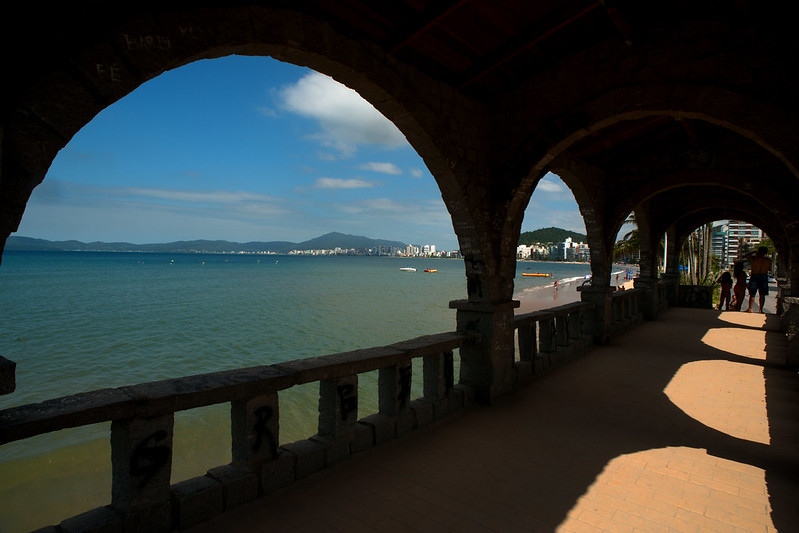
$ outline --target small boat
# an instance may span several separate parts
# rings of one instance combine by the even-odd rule
[[[434,273],[438,271],[437,269],[425,269],[424,272]]]
[[[400,269],[401,271],[410,272],[416,272],[416,268],[412,267],[401,267]]]
[[[535,272],[537,273],[522,273],[523,276],[543,277],[548,277],[551,275],[547,273],[541,273]]]

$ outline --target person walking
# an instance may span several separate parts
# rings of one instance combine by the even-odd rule
[[[734,263],[733,273],[733,277],[735,281],[735,284],[733,288],[733,295],[734,297],[732,305],[734,311],[740,311],[744,300],[747,288],[747,276],[744,268],[744,264],[741,260]]]
[[[718,310],[730,310],[731,300],[731,291],[733,284],[732,276],[729,271],[724,271],[717,280],[721,287]],[[724,308],[726,301],[726,309]]]
[[[749,307],[746,312],[753,312],[753,308],[756,294],[759,294],[759,304],[760,308],[759,312],[762,313],[766,295],[768,295],[768,275],[771,270],[772,264],[771,259],[767,257],[768,247],[760,247],[751,261],[751,273],[749,281]]]

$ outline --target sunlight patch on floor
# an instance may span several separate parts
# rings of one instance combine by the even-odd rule
[[[686,447],[668,447],[623,455],[611,460],[569,513],[566,519],[557,529],[558,533],[592,531],[776,531],[770,516],[771,511],[764,470],[759,468],[709,455],[706,450]]]
[[[761,360],[766,360],[766,352],[765,350],[766,342],[765,338],[766,334],[766,330],[739,328],[711,328],[702,338],[702,342],[708,346],[712,347],[727,353],[752,359]]]
[[[764,444],[770,443],[766,403],[765,380],[763,373],[763,367],[728,361],[705,361],[692,362],[682,366],[663,391],[677,407],[700,423],[734,437]]]
[[[733,311],[719,313],[719,320],[732,324],[757,328],[761,328],[765,325],[766,315],[761,313],[752,313]],[[746,303],[743,307],[746,308]]]

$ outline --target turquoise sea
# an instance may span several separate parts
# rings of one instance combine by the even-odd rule
[[[464,264],[461,260],[381,257],[61,252],[4,252],[0,274],[0,354],[17,363],[17,391],[0,398],[1,409],[95,389],[128,385],[188,375],[267,364],[381,345],[455,329],[455,311],[448,308],[449,301],[466,297]],[[110,502],[110,465],[109,424],[60,431],[0,447],[0,533],[28,531]],[[173,482],[203,474],[209,468],[230,462],[229,405],[220,405],[176,414]],[[591,269],[585,264],[519,262],[515,287],[519,297],[535,300],[539,309],[577,299],[573,288]],[[315,434],[318,386],[312,384],[280,395],[280,439],[283,444]],[[359,417],[376,411],[376,375],[361,378]],[[524,271],[552,272],[553,278],[522,277]],[[561,280],[560,299],[551,286],[554,279]],[[416,272],[401,272],[403,266],[415,266]]]

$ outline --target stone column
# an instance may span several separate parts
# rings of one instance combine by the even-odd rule
[[[640,277],[634,279],[634,289],[640,289],[644,292],[639,299],[640,307],[639,311],[643,314],[644,319],[649,320],[656,320],[659,313],[659,300],[658,279]]]
[[[136,418],[121,420],[114,420],[111,426],[112,479],[112,507],[122,514],[128,531],[169,531],[171,527],[170,483],[173,442],[173,429],[174,415],[171,413],[151,418]]]
[[[590,302],[594,304],[594,309],[584,312],[585,328],[592,336],[594,343],[599,345],[608,343],[611,336],[613,320],[613,308],[612,295],[614,291],[612,287],[608,286],[584,286],[579,288],[582,302]]]
[[[514,309],[519,306],[519,301],[508,301],[500,303],[476,302],[459,300],[450,302],[450,308],[457,309],[457,332],[465,334],[479,333],[481,337],[480,342],[467,344],[460,348],[461,363],[460,374],[460,383],[474,388],[476,400],[482,403],[489,404],[512,390],[516,381],[514,361],[515,357],[514,336]]]

